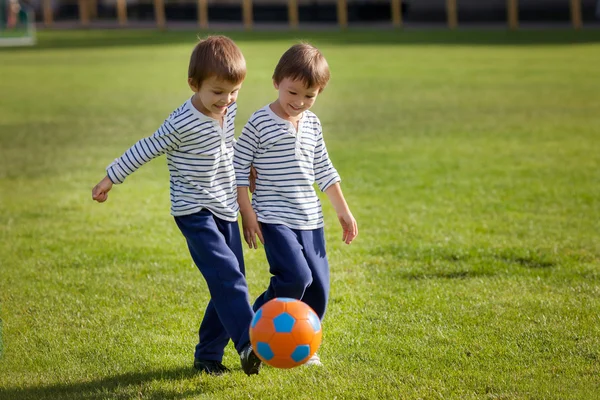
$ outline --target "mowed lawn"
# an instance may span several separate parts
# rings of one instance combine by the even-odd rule
[[[104,168],[139,138],[151,135],[171,111],[188,99],[187,65],[197,32],[107,31],[40,32],[36,49],[0,49],[0,399],[598,399],[600,384],[600,31],[439,31],[257,32],[229,32],[246,55],[249,71],[238,101],[237,133],[251,113],[276,98],[270,77],[281,54],[300,38],[318,45],[329,60],[333,78],[314,108],[324,126],[329,152],[342,178],[343,189],[361,230],[354,244],[344,246],[335,213],[325,196],[323,202],[333,287],[320,352],[325,368],[263,369],[258,376],[244,376],[233,346],[228,347],[224,363],[234,371],[220,378],[196,374],[191,366],[198,325],[209,297],[206,285],[192,262],[183,239],[169,213],[168,173],[164,156],[153,161],[113,189],[106,204],[91,201],[91,189],[104,175]],[[268,268],[262,249],[245,252],[251,297],[257,296],[269,282]]]

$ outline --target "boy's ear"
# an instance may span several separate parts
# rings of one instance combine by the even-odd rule
[[[273,81],[273,85],[276,90],[280,89],[279,88],[279,85],[274,79]]]
[[[192,78],[188,78],[188,84],[190,88],[193,92],[198,92],[199,90],[199,89],[194,82]]]

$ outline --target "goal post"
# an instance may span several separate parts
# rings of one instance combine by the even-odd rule
[[[0,0],[0,47],[6,47],[29,46],[35,45],[36,41],[35,20],[33,11],[28,7],[17,0]]]

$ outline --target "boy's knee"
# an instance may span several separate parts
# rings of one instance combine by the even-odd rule
[[[295,272],[292,277],[291,284],[297,292],[303,293],[313,282],[312,274],[308,271],[300,270]]]
[[[223,265],[218,271],[217,275],[220,282],[222,286],[227,287],[232,287],[236,285],[241,281],[245,280],[244,276],[240,270],[238,266],[227,266]]]

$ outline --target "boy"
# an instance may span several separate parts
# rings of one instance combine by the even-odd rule
[[[312,307],[321,320],[325,313],[329,292],[329,267],[326,255],[321,205],[313,187],[315,180],[321,190],[327,194],[336,212],[343,229],[343,240],[349,245],[358,233],[357,225],[340,189],[340,177],[330,161],[323,139],[321,124],[316,115],[309,110],[328,82],[330,75],[327,62],[319,50],[309,44],[301,43],[293,46],[284,53],[274,71],[273,82],[279,93],[278,99],[254,113],[244,128],[235,146],[234,163],[238,188],[238,201],[242,218],[244,237],[250,248],[257,248],[256,235],[264,245],[272,276],[268,289],[258,297],[253,307],[255,311],[273,297],[287,297],[300,299]],[[251,204],[248,193],[250,166],[255,167],[257,175]],[[319,358],[316,354],[306,364],[321,365]]]
[[[240,356],[242,368],[247,375],[258,373],[261,364],[249,345],[249,325],[254,314],[250,305],[237,218],[238,208],[233,164],[234,120],[237,108],[235,101],[246,74],[245,60],[240,50],[231,39],[223,36],[211,36],[197,43],[191,56],[188,73],[188,84],[194,93],[192,97],[172,113],[152,136],[139,141],[107,167],[107,175],[93,190],[93,199],[99,202],[105,201],[112,186],[123,182],[125,178],[151,159],[166,153],[170,176],[171,213],[187,242],[192,258],[207,282],[211,297],[199,330],[199,341],[195,351],[194,367],[202,372],[219,375],[229,370],[221,363],[225,347],[231,337]]]

